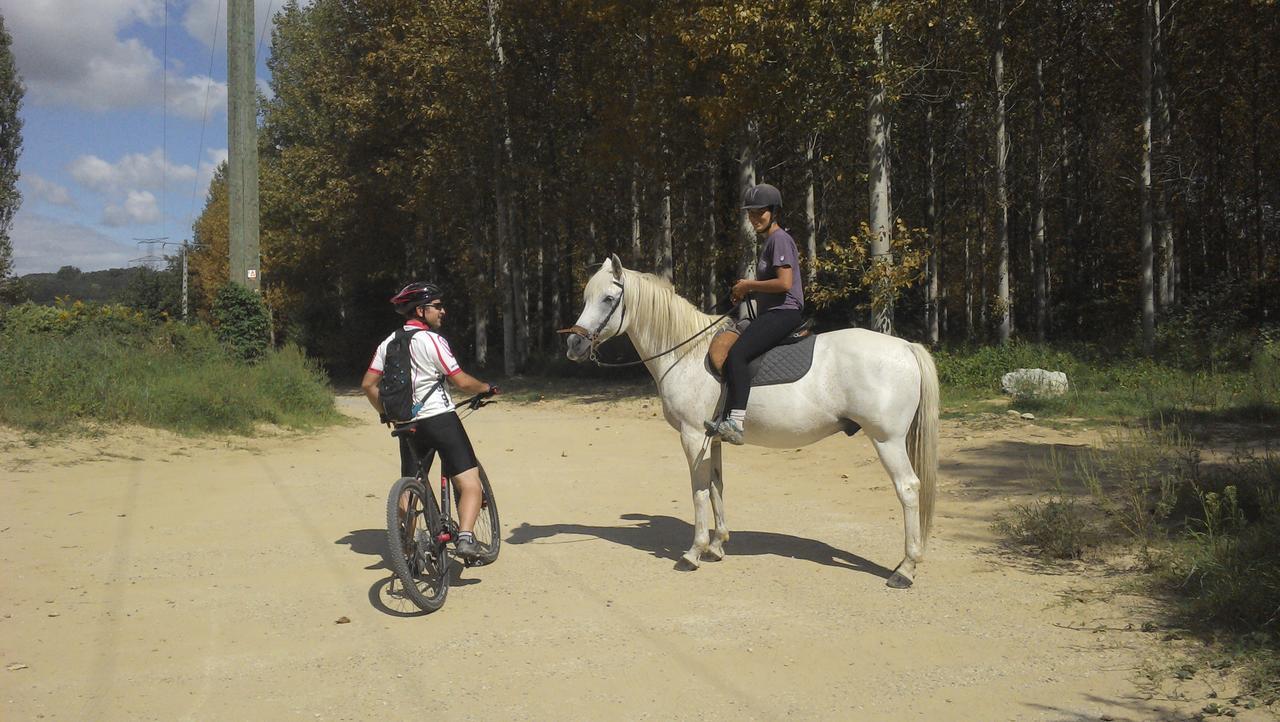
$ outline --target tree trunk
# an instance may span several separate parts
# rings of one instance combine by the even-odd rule
[[[1047,175],[1044,165],[1044,97],[1043,58],[1036,58],[1036,86],[1037,90],[1034,134],[1036,183],[1034,199],[1032,243],[1032,256],[1034,287],[1035,327],[1036,341],[1043,343],[1046,338],[1048,296],[1048,259],[1046,246],[1045,209],[1045,191]]]
[[[745,213],[739,212],[739,236],[740,246],[738,278],[754,279],[755,275],[757,238],[754,229]],[[746,132],[746,140],[741,151],[739,169],[737,206],[745,195],[746,191],[756,183],[755,157],[755,138],[757,131],[756,122],[753,120],[748,122]]]
[[[1003,79],[1005,17],[1003,0],[996,3],[995,42],[992,59],[995,96],[995,196],[996,208],[995,221],[999,258],[997,272],[997,290],[999,307],[996,311],[998,322],[998,339],[1001,344],[1009,343],[1011,332],[1011,301],[1010,292],[1007,177],[1007,148],[1005,94]]]
[[[926,110],[927,165],[926,180],[926,220],[929,231],[929,253],[926,263],[926,279],[927,295],[925,309],[925,324],[928,343],[936,346],[939,341],[939,327],[938,296],[939,288],[938,265],[940,258],[940,245],[937,203],[937,180],[934,111],[933,102],[928,102]]]
[[[1168,0],[1155,0],[1153,8],[1152,72],[1154,85],[1153,92],[1155,136],[1158,141],[1156,159],[1158,194],[1156,198],[1156,227],[1159,233],[1157,274],[1158,280],[1159,310],[1169,309],[1176,301],[1176,294],[1173,257],[1174,253],[1174,241],[1173,226],[1169,208],[1169,187],[1171,182],[1172,120],[1169,97],[1167,57],[1165,50],[1165,39],[1170,26],[1170,19],[1166,12]]]
[[[632,175],[630,187],[631,215],[631,256],[630,261],[633,267],[638,267],[643,258],[641,224],[640,179],[640,169],[638,163],[632,163]]]
[[[877,79],[873,82],[868,101],[867,118],[869,218],[871,255],[873,264],[892,264],[891,243],[892,222],[890,218],[889,197],[890,181],[888,165],[886,101],[886,92],[883,82]],[[892,290],[888,285],[888,272],[882,273],[878,288],[872,290],[872,309],[871,328],[887,334],[893,334],[893,315]],[[878,71],[883,72],[887,65],[887,52],[884,26],[876,31],[874,43]]]
[[[489,70],[492,87],[498,107],[498,122],[494,156],[495,169],[494,176],[495,207],[503,332],[503,367],[505,376],[513,376],[518,368],[519,354],[516,335],[514,294],[515,290],[511,257],[510,220],[510,200],[508,196],[506,177],[512,164],[512,141],[509,128],[508,107],[502,81],[505,60],[501,34],[498,24],[499,0],[488,0],[489,42],[493,55]]]
[[[963,177],[966,187],[965,199],[966,211],[964,215],[963,245],[965,334],[965,342],[972,343],[974,339],[974,299],[973,286],[974,278],[971,250],[973,235],[973,217],[982,210],[974,202],[975,182],[973,183],[969,145],[965,144]]]
[[[661,214],[661,235],[657,244],[655,274],[670,282],[673,282],[673,237],[671,199],[671,183],[669,179],[663,179]]]
[[[709,236],[706,245],[706,263],[707,283],[704,298],[704,309],[712,309],[716,301],[717,283],[718,243],[717,220],[717,198],[718,162],[713,159],[709,165],[709,190],[707,212]]]
[[[476,290],[485,289],[471,299],[475,336],[475,362],[482,367],[486,366],[488,361],[488,317],[489,295],[487,291],[491,282],[486,267],[487,254],[484,249],[490,245],[489,228],[488,224],[483,224],[480,234],[470,234],[474,263]]]
[[[1152,34],[1153,0],[1143,0],[1142,78],[1143,108],[1142,141],[1141,223],[1140,233],[1142,289],[1141,294],[1143,338],[1143,351],[1148,355],[1154,354],[1155,334],[1155,313],[1152,226],[1152,156]]]
[[[806,193],[805,200],[806,239],[808,272],[805,285],[810,287],[816,282],[817,270],[817,221],[815,207],[816,196],[815,181],[815,152],[818,132],[814,131],[810,136],[805,144],[804,180]]]

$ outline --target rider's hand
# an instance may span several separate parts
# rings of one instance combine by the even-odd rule
[[[379,413],[380,423],[388,426],[391,422],[390,418],[388,417],[386,413]]]
[[[735,304],[746,298],[749,292],[747,287],[750,282],[748,279],[739,279],[733,286],[731,292],[731,299]]]
[[[488,389],[485,394],[488,397],[499,395],[501,392],[498,386],[493,384],[489,384]]]

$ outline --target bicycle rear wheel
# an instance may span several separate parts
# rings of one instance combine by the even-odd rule
[[[403,592],[413,603],[426,612],[437,611],[444,603],[448,592],[450,579],[450,561],[443,544],[436,541],[443,528],[438,505],[434,497],[417,478],[403,477],[393,485],[387,504],[388,562],[403,586]]]

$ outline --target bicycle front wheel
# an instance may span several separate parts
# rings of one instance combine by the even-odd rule
[[[439,508],[435,498],[417,478],[403,477],[394,484],[387,502],[388,562],[403,586],[403,594],[425,612],[434,612],[444,604],[449,589],[450,575],[450,561],[443,544],[436,541],[443,530]]]

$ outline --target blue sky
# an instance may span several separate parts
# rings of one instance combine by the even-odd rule
[[[174,243],[190,238],[192,221],[201,210],[214,167],[226,157],[226,0],[0,0],[0,12],[13,39],[13,52],[27,91],[21,112],[24,122],[19,188],[24,198],[11,230],[15,274],[52,271],[69,264],[87,271],[132,265],[159,246],[141,246],[133,239],[166,237]],[[259,38],[258,85],[267,92],[270,30],[263,27],[285,0],[255,0],[255,38]]]

